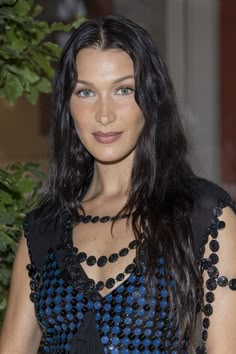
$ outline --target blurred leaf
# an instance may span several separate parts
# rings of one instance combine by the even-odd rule
[[[0,240],[0,248],[1,252],[5,252],[7,248],[8,247],[10,247],[14,252],[16,248],[16,244],[12,238],[10,238],[8,234],[5,233],[7,232],[1,232],[0,235],[1,235]],[[2,224],[2,221],[1,222]]]
[[[10,194],[5,191],[1,189],[1,186],[0,188],[0,206],[3,202],[5,204],[3,205],[11,204],[12,202],[12,198]]]
[[[17,55],[16,51],[11,48],[7,47],[3,45],[0,49],[0,57],[5,60],[6,60],[7,63],[7,60],[12,56],[13,56],[17,57]]]
[[[20,76],[24,78],[24,80],[29,82],[29,84],[33,84],[37,82],[40,78],[37,73],[35,73],[30,67],[24,66],[26,67],[19,67],[21,68],[14,67],[14,69],[12,67],[11,69],[15,70],[15,74],[16,73]]]
[[[24,176],[24,177],[18,180],[16,184],[17,187],[19,192],[24,194],[25,193],[32,191],[32,190],[34,186],[34,181],[28,176]]]
[[[18,0],[12,8],[12,12],[17,16],[22,17],[26,16],[31,9],[33,4],[32,0],[28,0],[26,1],[22,0]]]
[[[7,31],[5,35],[7,39],[8,39],[11,44],[11,49],[17,52],[20,51],[24,50],[27,47],[28,43],[24,38],[18,36],[14,29],[10,30],[12,31]]]
[[[53,69],[49,60],[48,61],[48,56],[45,56],[45,54],[39,52],[35,52],[33,55],[34,60],[35,62],[41,70],[42,69],[49,77],[53,77],[54,73],[54,69]]]
[[[14,221],[14,217],[13,214],[8,212],[9,213],[4,213],[6,214],[2,213],[0,216],[0,223],[2,223],[8,225],[12,225]]]
[[[48,93],[52,91],[52,85],[50,80],[54,75],[54,62],[58,60],[62,49],[55,43],[48,40],[49,36],[56,31],[68,31],[79,26],[83,19],[78,19],[72,23],[66,24],[59,22],[52,23],[51,25],[44,21],[39,20],[36,16],[41,13],[42,7],[38,5],[32,0],[20,0],[16,1],[0,1],[0,98],[5,98],[11,106],[16,102],[17,98],[24,94],[30,103],[35,104],[37,101],[40,93]]]
[[[43,8],[31,0],[0,0],[0,98],[5,98],[10,105],[13,105],[20,96],[25,95],[32,104],[36,103],[41,92],[51,92],[51,79],[54,75],[54,64],[58,59],[62,49],[56,44],[49,40],[51,34],[56,31],[69,31],[74,28],[78,27],[82,20],[80,19],[70,24],[56,23],[49,26],[47,22],[37,19]],[[2,322],[7,300],[7,295],[9,287],[11,270],[19,238],[22,232],[22,223],[25,212],[34,207],[38,199],[41,188],[45,175],[40,166],[36,164],[29,163],[25,164],[13,164],[4,169],[0,167],[0,328]]]
[[[4,89],[6,97],[10,105],[14,104],[17,98],[21,96],[23,92],[23,88],[19,79],[17,76],[9,72],[6,74],[5,89]]]
[[[65,24],[61,22],[57,22],[53,23],[50,27],[50,28],[52,32],[61,31],[70,31],[72,27],[72,25],[70,24]]]
[[[36,104],[39,96],[39,94],[38,90],[32,87],[29,93],[26,93],[26,97],[29,102],[34,105]]]
[[[72,28],[76,29],[80,27],[79,26],[87,19],[84,17],[79,17],[77,20],[73,21],[72,26]]]
[[[41,13],[43,9],[41,5],[37,4],[35,5],[34,3],[34,7],[31,14],[32,17],[36,17]]]
[[[44,78],[42,78],[37,84],[37,88],[40,92],[49,93],[52,91],[51,83],[48,79]]]
[[[30,210],[38,197],[37,192],[41,186],[44,175],[39,165],[34,163],[27,163],[25,164],[15,163],[4,169],[0,167],[0,328],[2,322],[7,300],[7,293],[9,286],[12,266],[19,238],[22,232],[22,224],[24,215],[27,210]],[[29,197],[31,194],[33,198]]]
[[[57,44],[50,42],[46,42],[42,44],[43,48],[47,49],[50,52],[57,57],[59,57],[60,53],[61,53],[61,49]]]
[[[0,6],[1,6],[5,5],[10,6],[16,3],[17,0],[0,0]]]
[[[4,84],[6,77],[6,71],[1,68],[0,69],[0,87]]]

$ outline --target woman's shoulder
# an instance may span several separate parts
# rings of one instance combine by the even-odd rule
[[[219,222],[219,218],[222,214],[224,208],[228,206],[232,208],[236,213],[236,205],[233,201],[230,195],[220,186],[212,182],[202,178],[193,178],[191,182],[191,187],[193,203],[192,218],[192,225],[194,240],[194,252],[197,258],[199,257],[201,252],[200,251],[201,247],[207,242],[210,232],[220,226]]]
[[[61,239],[61,235],[63,231],[63,219],[64,221],[63,213],[58,212],[47,206],[36,208],[27,213],[24,219],[23,228],[24,234],[26,238],[29,251],[30,258],[32,263],[36,265],[38,269],[42,268],[44,264],[47,255],[50,248],[56,248]]]
[[[228,202],[231,198],[229,194],[223,188],[217,184],[213,182],[203,178],[196,177],[196,178],[191,179],[191,183],[190,185],[191,187],[193,200],[193,204],[194,208],[202,208],[211,209],[215,207],[219,200],[223,202],[223,201]]]
[[[49,206],[41,206],[36,208],[35,208],[26,213],[23,224],[24,230],[31,234],[35,231],[37,230],[41,232],[50,232],[50,229],[51,231],[53,225],[54,225],[60,221],[60,213],[56,212],[54,209]]]

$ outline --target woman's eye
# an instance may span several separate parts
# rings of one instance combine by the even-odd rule
[[[90,97],[94,96],[94,94],[91,90],[87,89],[82,89],[78,91],[77,90],[77,94],[78,96],[83,98]]]
[[[117,94],[122,95],[128,95],[132,93],[133,92],[135,91],[131,88],[129,87],[121,87],[123,88],[119,88],[117,91]]]

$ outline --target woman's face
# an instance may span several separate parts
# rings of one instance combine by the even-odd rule
[[[104,50],[92,48],[81,49],[78,55],[76,61],[78,76],[78,80],[70,100],[70,111],[73,118],[77,133],[83,145],[97,161],[108,163],[120,161],[128,157],[132,157],[137,141],[144,124],[144,118],[142,113],[134,98],[135,86],[133,61],[126,52],[119,50]]]

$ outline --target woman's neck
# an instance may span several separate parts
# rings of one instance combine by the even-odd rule
[[[132,157],[128,156],[130,157],[115,163],[103,163],[95,160],[94,168],[94,172],[91,184],[83,200],[83,204],[96,199],[101,201],[118,200],[123,201],[122,204],[126,202],[129,190],[130,179],[132,168]]]

